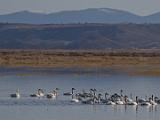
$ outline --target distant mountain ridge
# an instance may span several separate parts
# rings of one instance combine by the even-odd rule
[[[7,23],[5,22],[12,23],[20,23],[39,24],[59,24],[64,23],[62,24],[75,23],[160,23],[160,12],[150,15],[146,16],[142,16],[136,15],[132,13],[126,11],[113,9],[107,8],[89,8],[91,9],[78,10],[68,11],[64,11],[53,13],[47,14],[30,12],[28,11],[24,11],[13,13],[8,14],[4,15],[0,15],[0,22]]]
[[[1,22],[0,27],[0,49],[67,49],[72,50],[83,49],[101,49],[99,50],[108,49],[160,49],[160,24],[130,24],[132,23],[126,24],[87,24],[89,23],[83,24],[42,24],[38,25],[34,24],[7,24],[9,23],[3,24]]]

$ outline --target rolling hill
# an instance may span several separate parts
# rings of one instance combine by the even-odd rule
[[[33,24],[5,24],[1,23],[0,26],[0,48],[7,49],[121,49],[136,48],[147,49],[160,48],[160,24],[43,24],[39,25]]]

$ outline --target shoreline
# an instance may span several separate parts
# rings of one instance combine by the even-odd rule
[[[85,68],[92,69],[97,68],[95,69],[102,68],[110,68],[117,69],[131,75],[147,75],[160,76],[160,50],[107,50],[103,51],[93,50],[43,50],[10,50],[5,49],[1,50],[0,51],[0,66],[5,67],[21,67],[42,68]]]
[[[3,49],[5,50],[0,49],[0,65],[11,66],[22,66],[43,67],[70,67],[74,66],[87,67],[94,67],[123,66],[141,66],[160,65],[160,50],[120,50],[122,49],[116,50],[103,50],[105,51],[99,50],[49,50],[11,50]]]

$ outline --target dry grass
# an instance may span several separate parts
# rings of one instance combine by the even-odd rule
[[[160,51],[158,50],[120,50],[92,51],[74,51],[54,50],[0,50],[0,65],[3,66],[19,66],[40,67],[117,67],[133,75],[135,74],[138,75],[160,75]]]
[[[89,67],[87,66],[94,67],[117,66],[143,66],[160,65],[160,52],[158,51],[146,51],[148,52],[133,50],[135,51],[130,51],[118,50],[113,51],[109,50],[104,52],[100,51],[74,51],[54,50],[0,50],[0,65],[15,66],[35,66],[56,67],[62,67],[66,66],[70,67],[74,66],[78,66]]]

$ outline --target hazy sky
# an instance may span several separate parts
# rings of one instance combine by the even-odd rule
[[[43,12],[47,13],[59,11],[64,10],[73,10],[89,8],[102,8],[100,7],[109,8],[107,7],[112,8],[130,11],[130,12],[135,13],[141,15],[146,15],[157,12],[160,12],[160,0],[0,0],[0,14],[10,13],[13,12],[17,11],[26,10],[38,12]]]

